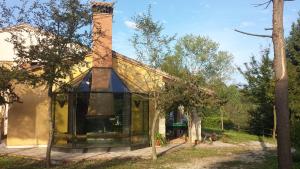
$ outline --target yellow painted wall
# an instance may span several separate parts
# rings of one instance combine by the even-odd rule
[[[30,86],[18,85],[14,87],[21,98],[23,103],[14,103],[9,110],[8,121],[8,127],[7,146],[12,146],[44,145],[47,144],[49,124],[48,121],[48,116],[49,100],[44,86],[32,89]],[[113,67],[114,69],[126,84],[132,92],[144,92],[146,93],[154,89],[154,85],[153,81],[158,81],[160,85],[163,85],[162,75],[138,64],[122,57],[114,56],[113,59]],[[67,132],[68,105],[67,103],[62,107],[56,107],[59,112],[59,116],[56,120],[57,124],[57,130],[61,132]],[[91,67],[91,57],[87,55],[86,60],[89,64],[86,66],[74,66],[73,77],[65,79],[66,82],[77,79]],[[154,109],[150,100],[149,111],[149,123],[150,122],[153,117]]]
[[[132,127],[131,127],[133,135],[134,134],[139,134],[143,132],[143,104],[141,99],[134,95],[132,95],[131,102],[131,109]]]
[[[66,99],[64,103],[61,105],[57,100],[55,103],[55,123],[56,131],[60,133],[64,133],[68,132],[68,101],[66,96],[65,100]]]
[[[47,143],[48,137],[48,106],[49,102],[46,91],[44,93],[44,88],[40,87],[33,89],[27,86],[22,85],[18,85],[14,88],[16,89],[16,93],[20,96],[22,103],[14,103],[10,108],[8,115],[8,127],[7,146],[15,146],[38,145],[38,144],[42,145]]]

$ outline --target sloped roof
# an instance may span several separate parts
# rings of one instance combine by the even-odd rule
[[[115,51],[113,51],[113,57],[120,59],[121,59],[132,64],[136,66],[139,66],[147,69],[151,71],[155,72],[159,75],[163,76],[163,77],[168,79],[172,79],[177,78],[159,69],[152,68],[146,64],[145,64],[134,59],[130,58]]]

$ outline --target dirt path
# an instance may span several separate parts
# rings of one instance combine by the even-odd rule
[[[231,162],[242,161],[248,163],[254,162],[258,162],[263,160],[264,156],[267,152],[267,150],[271,150],[276,148],[276,146],[271,144],[263,144],[257,141],[258,142],[255,141],[251,142],[235,145],[233,144],[228,144],[220,142],[217,142],[212,145],[201,145],[199,146],[199,150],[201,150],[201,148],[214,147],[220,147],[220,149],[225,146],[225,147],[240,148],[245,148],[247,152],[238,154],[228,153],[226,155],[201,158],[197,158],[192,161],[188,163],[174,163],[171,168],[182,169],[218,169],[223,168],[222,166]]]

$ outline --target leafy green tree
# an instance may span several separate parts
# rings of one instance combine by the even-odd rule
[[[300,136],[299,132],[300,126],[300,80],[299,82],[300,76],[300,18],[298,18],[296,22],[292,24],[292,28],[289,36],[286,40],[286,46],[288,62],[287,64],[288,68],[289,84],[289,108],[291,113],[292,135],[292,141],[294,145],[300,146]],[[300,17],[300,12],[299,15]]]
[[[5,67],[1,65],[0,64],[0,144],[2,139],[1,137],[2,135],[2,130],[1,132],[2,127],[1,125],[4,118],[4,113],[5,112],[1,111],[1,106],[3,106],[3,107],[14,102],[19,101],[19,98],[15,92],[13,86],[13,80],[14,80],[12,71]]]
[[[224,104],[223,109],[223,110],[227,116],[227,119],[229,119],[237,129],[238,130],[242,128],[242,129],[246,129],[248,126],[248,120],[249,116],[248,111],[250,109],[251,105],[248,100],[247,97],[246,98],[238,87],[234,85],[231,85],[226,87],[227,92],[226,93],[227,102]]]
[[[166,58],[161,66],[163,70],[175,76],[182,78],[187,84],[191,83],[194,85],[193,76],[196,76],[203,81],[196,85],[201,86],[209,86],[215,91],[217,95],[221,97],[222,94],[221,89],[223,89],[225,85],[224,83],[229,77],[229,73],[233,71],[234,69],[231,63],[233,58],[231,54],[225,51],[220,51],[218,44],[207,37],[203,37],[198,35],[189,34],[184,36],[178,40],[175,46],[173,54]],[[225,100],[217,99],[215,97],[215,102],[219,104]],[[223,112],[220,111],[221,119],[223,119]],[[203,118],[203,114],[199,114],[202,118]]]
[[[154,21],[151,12],[151,6],[149,6],[147,12],[133,17],[133,20],[136,24],[137,28],[133,36],[130,40],[136,52],[138,60],[148,65],[153,68],[159,68],[164,60],[170,53],[170,43],[174,40],[175,36],[167,36],[162,33],[164,28],[162,24],[158,21]],[[151,128],[151,133],[152,157],[153,161],[157,159],[157,156],[155,144],[156,140],[155,135],[156,124],[162,110],[160,104],[162,88],[160,79],[156,78],[160,76],[156,71],[148,70],[146,79],[151,81],[152,86],[150,88],[152,89],[149,94],[149,100],[153,102],[154,110],[154,114],[151,123],[152,123]]]
[[[198,136],[198,138],[201,137],[201,131],[202,130],[198,131],[199,126],[201,129],[201,120],[207,112],[206,110],[211,107],[215,101],[214,92],[206,88],[203,88],[204,81],[201,77],[190,74],[186,74],[185,76],[180,79],[175,80],[168,83],[162,95],[162,101],[165,110],[176,109],[181,105],[184,107],[184,113],[187,118],[188,122],[188,128],[189,142],[192,143],[192,125],[195,125],[196,133]],[[200,116],[200,120],[197,123],[196,118]]]
[[[253,56],[250,62],[245,64],[245,68],[244,72],[240,67],[239,70],[242,75],[243,75],[247,82],[247,84],[243,85],[243,91],[244,93],[254,105],[255,107],[252,108],[250,115],[250,129],[253,133],[258,134],[271,134],[273,127],[273,119],[274,91],[274,73],[272,67],[272,61],[269,57],[270,52],[269,48],[262,50],[261,62],[258,62]]]
[[[177,72],[181,72],[187,71],[190,73],[203,78],[201,79],[206,83],[203,83],[212,87],[212,88],[220,98],[218,100],[220,105],[224,105],[226,101],[225,101],[224,94],[224,83],[229,77],[229,73],[231,73],[234,69],[231,63],[232,63],[233,56],[228,52],[219,50],[219,45],[207,37],[196,35],[188,34],[178,40],[175,46],[175,50],[173,58],[179,61],[179,66],[177,66]],[[220,110],[221,123],[223,127],[223,117],[224,111],[222,111],[222,106],[220,106]]]
[[[180,78],[185,76],[188,73],[188,69],[185,67],[184,66],[182,62],[183,62],[183,59],[181,55],[179,55],[173,54],[175,55],[172,55],[165,57],[160,67],[161,69],[162,70],[168,73],[173,76],[178,77]]]
[[[219,109],[220,116],[221,128],[222,132],[224,129],[224,116],[225,112],[224,107],[227,103],[228,104],[229,99],[231,99],[232,95],[231,96],[231,91],[229,89],[226,85],[226,84],[218,80],[219,81],[215,81],[213,85],[214,91],[216,92],[217,98],[217,104],[216,104]]]
[[[35,64],[43,69],[38,73],[32,73],[28,80],[32,81],[36,85],[42,85],[46,86],[50,102],[49,107],[49,137],[46,157],[47,163],[47,167],[49,167],[51,163],[51,149],[53,142],[54,123],[52,117],[52,100],[54,87],[59,86],[62,88],[67,85],[63,79],[71,77],[74,65],[84,64],[83,60],[87,53],[90,51],[91,33],[88,29],[91,23],[91,13],[89,4],[82,3],[78,0],[50,0],[45,2],[35,1],[29,1],[23,0],[16,6],[8,6],[5,1],[1,1],[0,9],[1,13],[0,25],[1,27],[21,24],[26,23],[34,27],[33,33],[31,30],[17,29],[11,32],[11,38],[10,40],[14,45],[17,57],[16,62],[20,68],[23,65],[30,65]],[[28,38],[33,39],[34,43],[29,45],[25,43]],[[23,35],[24,31],[27,35]]]
[[[6,110],[6,106],[15,102],[20,102],[22,101],[15,91],[14,85],[18,83],[25,83],[29,85],[30,85],[30,81],[25,80],[31,77],[30,76],[26,71],[25,71],[21,69],[16,69],[11,66],[13,65],[3,63],[0,67],[0,109],[2,105]],[[4,112],[0,110],[0,130],[1,128],[1,123],[4,118]],[[1,141],[1,134],[0,135],[0,143]],[[1,129],[0,132],[1,133]]]
[[[232,62],[233,56],[229,52],[225,51],[220,51],[218,43],[214,42],[210,38],[197,35],[190,34],[186,35],[178,40],[175,46],[175,56],[180,58],[182,64],[182,67],[188,69],[190,73],[196,74],[204,78],[205,82],[209,83],[213,83],[213,82],[218,80],[223,82],[228,79],[229,75],[233,69]]]
[[[13,71],[9,70],[10,69],[4,66],[0,66],[0,106],[2,105],[9,104],[14,102],[19,101],[19,97],[17,95],[14,90],[13,83],[13,82],[15,79],[14,74],[13,76]]]

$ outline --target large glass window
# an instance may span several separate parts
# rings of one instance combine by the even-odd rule
[[[115,72],[111,69],[102,69],[94,68],[88,72],[81,80],[77,81],[73,92],[69,93],[57,93],[54,98],[55,118],[55,138],[54,142],[56,146],[75,148],[104,147],[127,146],[148,143],[149,119],[149,105],[147,95],[141,94],[132,94]]]
[[[76,135],[86,139],[81,139],[81,143],[92,145],[98,145],[107,146],[107,144],[128,144],[129,140],[129,133],[130,99],[129,94],[119,93],[86,93],[82,94],[78,94],[77,98],[76,123]]]
[[[149,117],[148,119],[149,113],[149,103],[147,95],[137,94],[133,94],[132,97],[131,104],[132,108],[131,106],[132,128],[132,136],[131,141],[133,145],[140,144],[147,144],[149,140],[148,139],[148,131]]]

